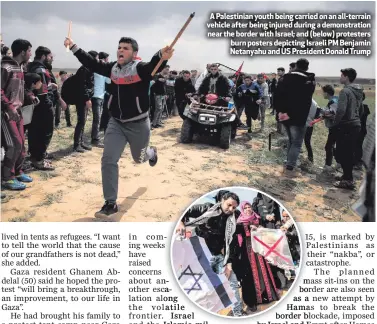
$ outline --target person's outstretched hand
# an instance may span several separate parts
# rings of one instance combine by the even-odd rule
[[[64,46],[67,47],[68,45],[70,49],[74,44],[73,40],[70,38],[66,37],[64,42]]]
[[[161,50],[162,57],[165,61],[170,59],[173,55],[174,49],[169,49],[169,46],[167,46],[162,49]]]

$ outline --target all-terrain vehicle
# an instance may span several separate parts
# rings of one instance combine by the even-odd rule
[[[206,96],[201,98],[203,102],[192,97],[190,99],[191,103],[188,104],[183,115],[186,117],[183,122],[181,130],[181,143],[191,143],[194,134],[204,135],[208,135],[212,136],[221,148],[228,149],[230,145],[231,139],[235,138],[237,129],[235,108],[230,105],[224,100],[226,98],[219,97],[215,94],[207,94]]]

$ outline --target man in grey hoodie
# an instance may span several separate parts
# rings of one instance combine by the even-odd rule
[[[363,94],[363,88],[359,85],[353,83],[357,76],[357,72],[353,68],[341,69],[340,83],[344,85],[344,86],[339,95],[338,105],[334,120],[334,126],[337,127],[336,152],[338,160],[342,167],[343,171],[343,175],[336,178],[337,182],[334,183],[334,186],[340,188],[354,190],[353,173],[354,159],[358,137],[361,127],[360,116],[362,113],[363,106],[362,102]]]

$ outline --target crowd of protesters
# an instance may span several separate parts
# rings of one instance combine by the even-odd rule
[[[191,206],[186,212],[178,225],[177,232],[182,234],[189,229],[193,229],[196,235],[203,238],[211,254],[210,266],[217,273],[225,272],[237,301],[232,306],[232,316],[238,317],[251,314],[257,311],[257,306],[261,304],[268,304],[280,299],[282,290],[287,290],[295,273],[294,269],[284,269],[270,263],[260,254],[253,252],[250,233],[264,228],[283,231],[286,237],[292,260],[296,267],[300,264],[300,245],[297,231],[293,222],[288,213],[280,208],[279,204],[269,197],[260,193],[251,201],[241,201],[236,193],[223,190],[216,192],[215,203],[208,202]],[[239,289],[239,285],[242,292],[242,298]]]
[[[323,97],[329,101],[325,107],[320,107],[312,98],[317,85],[315,74],[309,72],[309,62],[305,58],[289,64],[289,70],[286,74],[284,67],[280,67],[269,77],[263,73],[252,76],[239,71],[233,75],[225,78],[218,64],[207,64],[206,68],[200,75],[197,70],[174,71],[167,65],[150,81],[149,92],[149,116],[152,129],[164,127],[164,119],[177,115],[184,119],[184,111],[192,95],[212,92],[221,92],[222,97],[233,97],[238,117],[238,129],[247,130],[248,135],[253,132],[253,121],[260,121],[260,131],[264,131],[267,108],[276,118],[277,132],[288,136],[287,153],[283,176],[292,177],[298,176],[297,162],[304,143],[307,150],[309,161],[314,162],[311,138],[316,125],[312,121],[323,120],[328,132],[327,142],[323,144],[326,155],[323,172],[328,175],[334,175],[335,171],[342,170],[342,175],[335,178],[334,186],[343,189],[355,189],[353,170],[362,168],[363,143],[367,133],[367,118],[370,113],[368,105],[364,104],[365,94],[362,87],[355,83],[357,72],[351,68],[341,69],[340,83],[345,86],[336,97],[334,87],[328,84],[321,86]],[[1,117],[2,129],[2,144],[5,154],[2,164],[2,189],[21,190],[26,188],[25,183],[32,182],[32,177],[23,173],[23,162],[26,156],[25,145],[25,134],[27,130],[28,150],[32,166],[39,170],[54,170],[53,161],[54,157],[47,152],[55,129],[60,127],[61,113],[64,112],[67,127],[72,127],[70,105],[66,104],[61,95],[62,86],[68,77],[68,72],[60,71],[57,80],[52,72],[53,56],[49,48],[42,46],[36,47],[34,60],[29,62],[32,55],[32,44],[26,40],[16,39],[10,48],[2,44],[2,87],[1,91],[2,111]],[[76,105],[77,121],[74,132],[73,150],[82,153],[92,149],[93,145],[101,148],[100,131],[106,131],[109,120],[110,97],[108,90],[110,79],[94,72],[82,65],[76,73],[78,80],[78,97]],[[84,129],[90,109],[93,114],[93,119],[90,144],[84,140]],[[30,105],[34,107],[31,123],[24,125],[21,111]],[[87,53],[98,61],[108,62],[110,56],[104,52],[91,51]]]

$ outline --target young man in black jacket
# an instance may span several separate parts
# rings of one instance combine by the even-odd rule
[[[182,119],[186,118],[183,114],[187,103],[188,103],[188,95],[190,94],[194,94],[195,92],[195,88],[190,77],[190,72],[187,70],[182,71],[183,76],[179,78],[175,81],[175,86],[176,106],[177,104],[179,114]]]
[[[119,42],[117,54],[117,62],[108,63],[97,60],[76,45],[70,38],[66,38],[64,45],[68,46],[81,63],[93,72],[111,78],[111,83],[109,87],[110,99],[109,107],[111,116],[105,135],[102,162],[102,181],[105,204],[95,216],[99,218],[105,218],[119,211],[116,203],[118,191],[118,162],[127,143],[129,143],[133,159],[137,163],[143,163],[147,161],[153,167],[157,162],[157,149],[149,146],[150,132],[149,109],[149,98],[148,93],[152,73],[162,57],[163,61],[159,69],[163,69],[168,59],[172,57],[174,50],[165,47],[153,56],[151,62],[145,63],[136,59],[139,47],[134,39],[127,37],[122,37]]]
[[[242,308],[242,301],[239,292],[237,277],[232,269],[232,265],[229,258],[230,254],[229,246],[235,231],[236,221],[240,214],[237,208],[240,202],[239,197],[234,193],[227,191],[220,191],[216,198],[216,204],[207,203],[195,205],[188,209],[177,228],[177,232],[184,231],[186,227],[195,227],[195,232],[197,236],[204,238],[207,246],[212,255],[210,262],[212,270],[219,274],[224,272],[229,281],[231,287],[238,302],[232,305],[233,316],[238,317],[243,315]]]
[[[33,166],[40,170],[54,170],[54,168],[46,157],[47,149],[52,139],[54,128],[54,116],[53,99],[54,97],[52,83],[52,76],[48,68],[52,62],[52,55],[51,50],[42,46],[40,46],[36,49],[34,61],[29,64],[27,69],[29,73],[36,73],[40,75],[43,84],[41,88],[38,90],[37,95],[40,103],[34,108],[32,119],[28,132],[28,137],[29,149]]]
[[[198,94],[204,96],[210,93],[215,93],[220,97],[227,98],[227,101],[229,101],[231,97],[229,81],[224,75],[220,74],[218,67],[215,63],[210,66],[210,74],[205,77],[198,90]],[[222,102],[225,100],[220,100],[218,101]]]
[[[288,176],[293,176],[295,175],[293,171],[296,165],[299,154],[301,149],[305,134],[306,127],[306,123],[312,102],[312,97],[315,90],[316,83],[314,74],[307,72],[310,63],[305,59],[300,59],[296,62],[296,66],[295,70],[285,75],[283,81],[278,84],[279,99],[278,108],[278,118],[283,124],[287,132],[289,140],[287,156],[287,162],[285,168],[285,174]]]

